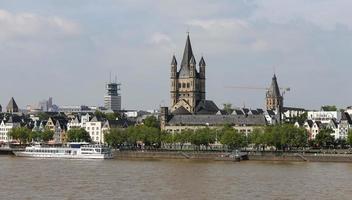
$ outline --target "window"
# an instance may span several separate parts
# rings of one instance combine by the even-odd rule
[[[184,83],[182,83],[182,87],[185,88],[186,88],[186,84]]]
[[[190,83],[187,83],[187,88],[190,88]]]

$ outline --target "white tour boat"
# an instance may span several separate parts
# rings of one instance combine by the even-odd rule
[[[14,155],[21,157],[25,157],[46,158],[60,158],[83,159],[111,159],[112,157],[111,149],[107,146],[95,144],[88,144],[72,143],[65,147],[51,147],[38,145],[27,147],[26,146],[25,151],[14,151]]]

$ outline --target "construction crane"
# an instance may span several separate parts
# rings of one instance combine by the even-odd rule
[[[265,91],[269,90],[269,88],[263,87],[246,86],[245,86],[225,86],[225,88],[230,89],[237,89],[252,90],[267,90]],[[282,95],[284,95],[285,92],[287,92],[291,90],[289,87],[284,88],[280,87],[279,89],[282,91]]]

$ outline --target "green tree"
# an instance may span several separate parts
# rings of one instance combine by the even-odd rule
[[[162,143],[166,146],[167,144],[170,149],[171,149],[173,144],[174,144],[175,140],[174,134],[173,133],[163,132],[161,134],[161,139]]]
[[[244,146],[245,144],[245,139],[246,141],[245,135],[238,132],[237,130],[233,129],[226,129],[221,138],[221,143],[224,145],[226,145],[231,149],[239,148]]]
[[[53,139],[54,133],[55,132],[49,129],[45,129],[44,131],[40,132],[40,137],[43,142],[47,142]]]
[[[251,132],[253,133],[250,133],[248,138],[249,142],[250,143],[254,145],[255,148],[256,146],[257,150],[260,146],[265,144],[264,137],[264,132],[262,128],[256,128]]]
[[[329,129],[321,129],[317,135],[316,134],[315,140],[315,144],[319,147],[326,147],[330,146],[334,144],[334,137],[330,134],[333,133],[333,130]]]
[[[191,130],[185,129],[187,130],[181,130],[183,131],[174,134],[174,141],[177,143],[179,143],[181,150],[182,150],[185,143],[190,142],[190,138],[192,134],[195,131]]]
[[[41,133],[37,131],[31,131],[29,135],[29,137],[28,141],[31,142],[39,142],[41,139]]]
[[[9,132],[9,136],[16,140],[19,140],[21,146],[22,143],[23,144],[27,143],[28,140],[29,142],[31,130],[25,127],[15,127],[17,128],[12,128]]]
[[[118,148],[126,142],[127,142],[127,131],[123,130],[124,129],[112,128],[104,135],[104,139],[106,143],[114,148]]]
[[[159,124],[160,124],[156,117],[154,116],[149,116],[147,117],[143,120],[143,124],[147,127],[159,128],[160,127]]]
[[[215,142],[216,138],[216,132],[213,130],[208,128],[205,128],[201,129],[197,129],[190,137],[190,142],[198,147],[199,150],[200,148],[200,146],[203,145],[208,149],[209,145]]]
[[[160,135],[160,130],[158,128],[145,126],[142,126],[140,127],[143,134],[143,136],[142,140],[146,146],[153,147],[159,147],[160,145],[160,140],[161,142]]]
[[[49,116],[49,114],[45,112],[40,112],[35,115],[40,118],[38,119],[40,120],[48,120]]]
[[[70,129],[67,133],[67,140],[70,142],[91,142],[91,138],[89,134],[85,129],[81,128],[73,128],[75,129]]]
[[[323,105],[325,106],[321,106],[321,110],[326,111],[337,111],[337,109],[336,105]]]
[[[351,128],[348,132],[347,142],[351,147],[352,145],[352,130]]]
[[[98,110],[97,109],[94,113],[94,117],[95,116],[98,118],[102,118],[106,119],[106,114]]]

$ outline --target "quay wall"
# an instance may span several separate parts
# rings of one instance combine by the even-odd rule
[[[182,159],[197,160],[220,161],[233,161],[233,158],[229,157],[230,153],[220,152],[177,152],[169,151],[171,152],[153,151],[115,151],[114,154],[116,159]],[[291,153],[287,153],[283,155],[277,155],[269,153],[266,153],[261,155],[256,154],[256,155],[249,154],[248,157],[249,161],[280,161],[303,162],[352,162],[352,154],[310,154],[306,155]]]

